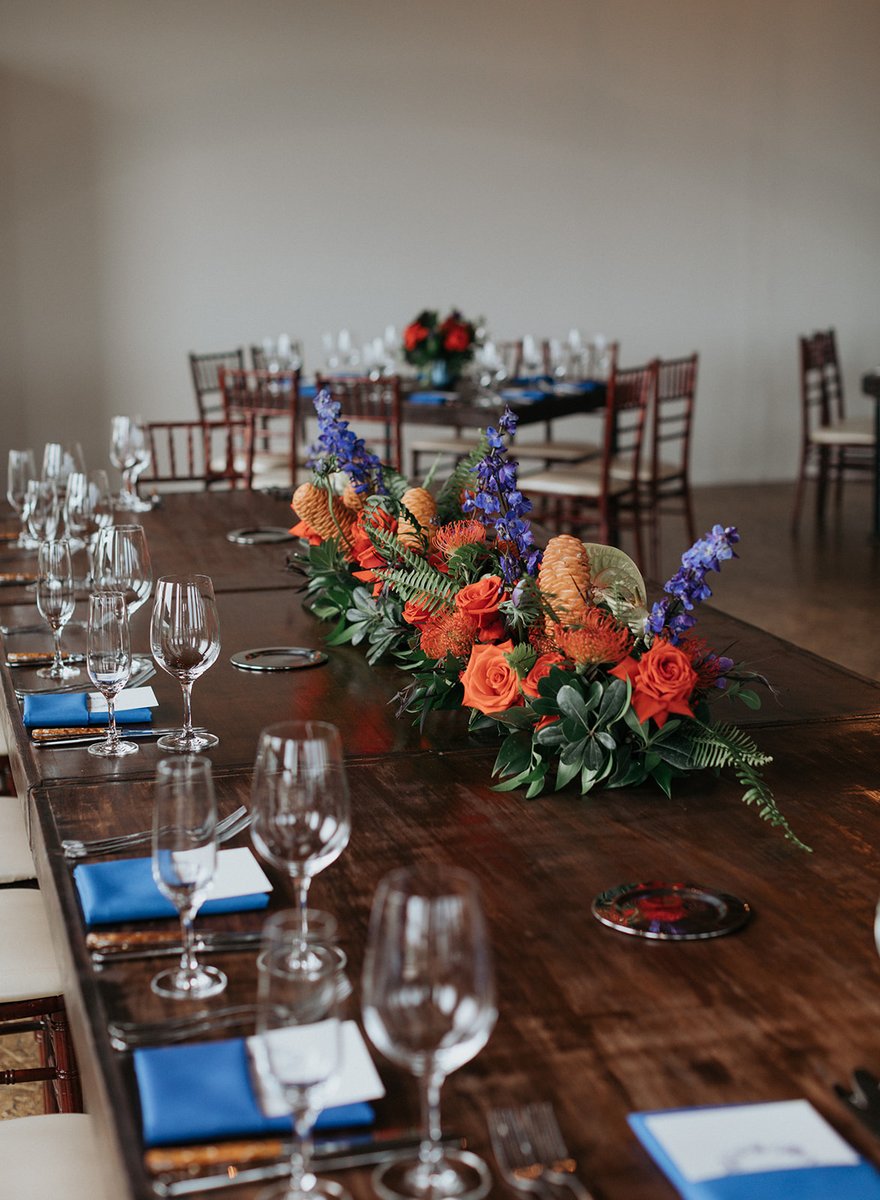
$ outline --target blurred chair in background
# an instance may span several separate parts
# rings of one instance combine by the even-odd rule
[[[244,416],[233,419],[213,421],[191,421],[151,422],[144,425],[151,456],[150,464],[138,480],[138,487],[154,491],[181,490],[180,485],[186,483],[201,483],[206,490],[216,486],[252,488],[254,434],[252,417]]]
[[[224,412],[227,418],[248,417],[253,420],[254,430],[253,453],[253,488],[258,490],[295,489],[298,463],[299,428],[299,369],[273,370],[250,370],[221,368],[220,381]]]
[[[802,429],[799,470],[790,527],[794,533],[799,524],[805,482],[810,465],[815,462],[817,466],[816,516],[820,525],[824,520],[828,481],[833,477],[837,486],[837,501],[841,499],[844,474],[851,469],[873,471],[875,438],[871,417],[845,418],[844,394],[834,329],[799,338]]]
[[[222,400],[219,373],[221,368],[244,369],[244,350],[240,348],[234,351],[200,354],[189,353],[189,361],[196,398],[199,419],[203,420],[222,411]]]
[[[402,471],[402,432],[401,385],[399,376],[391,375],[376,379],[362,377],[319,375],[316,380],[317,392],[328,391],[332,399],[340,404],[342,417],[351,421],[357,433],[370,441],[369,435],[363,433],[363,425],[381,425],[379,457],[397,471]]]

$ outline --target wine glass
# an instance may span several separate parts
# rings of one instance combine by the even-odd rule
[[[11,506],[20,518],[21,529],[17,544],[21,548],[32,549],[36,548],[36,542],[29,533],[27,527],[27,517],[25,509],[25,499],[28,482],[36,477],[36,469],[33,449],[10,449],[8,454],[7,487],[6,495]]]
[[[372,1043],[390,1060],[412,1072],[419,1081],[425,1127],[418,1158],[390,1163],[375,1172],[372,1185],[383,1200],[433,1200],[434,1196],[473,1200],[487,1193],[491,1181],[485,1164],[472,1153],[444,1151],[440,1144],[439,1092],[447,1075],[470,1060],[485,1046],[497,1018],[492,966],[486,927],[475,878],[468,872],[452,867],[426,865],[421,869],[399,868],[382,879],[373,902],[363,975],[362,996],[364,1027]]]
[[[259,854],[272,865],[287,873],[295,886],[303,938],[309,937],[308,895],[312,877],[336,860],[349,842],[351,827],[349,797],[339,732],[335,726],[321,721],[292,721],[269,726],[260,733],[252,783],[252,841]]]
[[[164,749],[188,753],[194,753],[218,744],[219,738],[211,733],[193,730],[191,692],[194,681],[213,665],[220,651],[219,621],[212,582],[208,576],[195,574],[163,577],[157,584],[151,623],[151,649],[157,665],[180,682],[183,694],[184,720],[182,731],[159,738],[158,745]]]
[[[112,496],[106,471],[99,469],[87,474],[80,472],[73,473],[69,476],[64,508],[65,524],[69,537],[81,540],[86,550],[88,566],[85,584],[89,588],[94,583],[94,552],[97,539],[101,529],[106,528],[112,523],[113,515]]]
[[[301,935],[299,913],[281,912],[269,918],[264,926],[258,963],[258,984],[256,1029],[262,1068],[278,1083],[291,1114],[293,1133],[289,1177],[283,1184],[261,1193],[260,1200],[347,1200],[348,1194],[338,1183],[316,1179],[311,1172],[311,1134],[316,1118],[332,1096],[342,1059],[342,1035],[341,1004],[343,992],[340,957],[334,946],[312,943],[312,952],[307,960],[300,955]]]
[[[151,456],[146,433],[139,419],[123,415],[112,417],[111,429],[110,462],[122,473],[122,489],[117,501],[118,507],[133,512],[149,511],[153,506],[150,502],[141,500],[136,491],[136,480],[150,462]]]
[[[55,484],[37,479],[28,480],[24,503],[24,512],[29,532],[36,546],[46,540],[57,540],[60,511],[60,506]]]
[[[37,672],[38,676],[58,681],[74,678],[80,675],[79,668],[64,664],[61,649],[61,635],[64,627],[73,615],[75,604],[75,594],[70,551],[68,542],[49,539],[41,543],[38,552],[38,574],[36,588],[36,602],[39,613],[51,628],[54,638],[54,658],[51,666],[42,668]]]
[[[227,976],[214,966],[202,966],[195,955],[194,918],[213,885],[217,856],[217,812],[210,760],[199,756],[160,760],[157,767],[152,844],[152,874],[158,888],[176,907],[180,919],[183,947],[179,964],[152,978],[151,989],[159,995],[175,999],[203,999],[219,993],[227,986]]]
[[[73,472],[84,472],[85,468],[83,452],[80,444],[76,442],[64,443],[45,443],[42,464],[42,478],[44,482],[53,484],[59,496],[64,497],[69,477]]]
[[[125,595],[130,618],[148,600],[152,589],[152,566],[145,532],[142,526],[133,524],[106,525],[98,531],[94,551],[94,573],[98,586],[121,590]]]
[[[88,746],[88,753],[94,756],[116,758],[136,753],[139,748],[135,742],[121,740],[116,723],[115,710],[115,698],[129,680],[132,668],[128,615],[124,594],[120,591],[96,590],[89,597],[86,664],[89,678],[105,698],[108,706],[108,729],[105,741]]]

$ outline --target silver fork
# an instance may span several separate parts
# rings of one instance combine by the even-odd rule
[[[61,844],[65,857],[71,859],[79,859],[113,853],[148,843],[152,840],[152,830],[145,830],[132,833],[112,836],[85,841],[74,839],[64,839]],[[242,804],[225,818],[217,823],[218,842],[226,842],[248,827],[253,817]]]
[[[522,1191],[529,1191],[540,1196],[550,1196],[552,1186],[566,1187],[579,1200],[593,1200],[592,1195],[574,1174],[576,1166],[565,1145],[552,1105],[548,1101],[515,1108],[499,1108],[490,1111],[488,1125],[494,1153],[502,1173],[510,1184]]]

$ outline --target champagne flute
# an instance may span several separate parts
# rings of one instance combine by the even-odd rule
[[[121,740],[116,723],[114,698],[130,679],[132,664],[127,606],[122,591],[98,590],[90,594],[86,662],[89,676],[95,686],[106,699],[108,707],[108,732],[105,741],[88,746],[88,753],[94,756],[116,758],[136,753],[139,748],[135,742]]]
[[[277,1081],[291,1115],[293,1131],[289,1178],[282,1184],[260,1194],[260,1200],[348,1200],[348,1194],[338,1183],[316,1179],[310,1169],[314,1121],[332,1096],[342,1059],[342,1037],[341,1002],[344,991],[340,955],[336,947],[314,943],[308,960],[300,956],[301,934],[299,913],[282,911],[269,918],[264,926],[258,963],[257,1033],[261,1068]]]
[[[64,664],[61,649],[61,635],[64,627],[73,615],[75,604],[75,593],[69,544],[66,540],[58,541],[49,539],[41,543],[38,553],[38,575],[36,589],[36,602],[39,613],[51,628],[54,639],[54,659],[52,665],[36,671],[38,676],[58,681],[74,678],[80,675],[79,668]]]
[[[212,582],[209,577],[198,574],[162,577],[158,582],[151,620],[151,649],[157,665],[180,682],[183,694],[184,722],[180,732],[163,736],[157,744],[164,749],[187,753],[194,753],[218,744],[218,736],[205,732],[197,732],[193,729],[191,692],[194,681],[213,665],[220,651],[219,622]]]
[[[182,758],[160,760],[157,767],[152,844],[152,874],[158,888],[175,906],[180,918],[183,948],[179,964],[152,978],[151,989],[159,995],[174,999],[204,999],[225,990],[228,978],[217,967],[200,965],[195,951],[194,918],[213,885],[217,858],[217,810],[210,761],[200,755]]]
[[[375,1047],[392,1061],[414,1073],[420,1085],[424,1131],[418,1158],[390,1163],[375,1172],[372,1185],[382,1200],[434,1200],[435,1196],[474,1200],[488,1192],[491,1178],[483,1161],[469,1152],[445,1152],[440,1144],[439,1092],[447,1075],[473,1058],[487,1042],[497,1017],[492,967],[486,927],[475,878],[465,870],[439,865],[394,870],[380,882],[372,909],[362,983],[363,1025]]]
[[[309,936],[308,894],[312,878],[337,859],[349,842],[351,827],[349,796],[339,732],[334,725],[317,721],[292,721],[266,727],[260,734],[252,783],[252,841],[259,854],[269,863],[289,875],[296,890],[303,941]]]
[[[7,498],[11,506],[20,518],[21,528],[17,544],[21,548],[32,549],[36,548],[36,543],[29,533],[27,527],[27,516],[25,508],[25,500],[28,482],[37,477],[34,454],[32,449],[10,449],[8,455],[7,484]]]

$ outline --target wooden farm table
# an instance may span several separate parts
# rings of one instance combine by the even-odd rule
[[[213,753],[221,812],[247,799],[256,734],[268,722],[306,713],[335,720],[344,732],[352,790],[353,834],[349,849],[315,882],[314,903],[338,914],[356,992],[371,897],[380,876],[393,865],[430,859],[464,864],[480,877],[497,965],[501,1018],[487,1049],[448,1081],[444,1115],[490,1163],[484,1113],[495,1104],[550,1097],[583,1176],[602,1200],[664,1200],[675,1193],[628,1132],[626,1113],[639,1109],[807,1096],[865,1154],[875,1150],[834,1098],[830,1086],[860,1063],[880,1071],[880,972],[870,930],[880,883],[876,847],[880,842],[877,778],[880,687],[710,609],[703,610],[700,633],[764,671],[782,690],[782,700],[751,716],[761,747],[775,757],[766,774],[789,820],[816,853],[803,855],[740,803],[737,783],[707,773],[681,781],[671,802],[651,788],[630,789],[582,798],[567,793],[531,800],[490,790],[495,745],[467,740],[461,713],[435,714],[422,735],[387,704],[401,680],[391,668],[367,668],[359,649],[331,649],[329,665],[282,675],[244,675],[227,663],[233,649],[281,643],[320,645],[323,632],[288,585],[276,587],[285,549],[231,547],[259,562],[249,590],[220,593],[221,659],[195,687],[195,716],[221,735]],[[13,690],[15,672],[3,664],[3,713],[18,789],[27,807],[37,871],[54,931],[87,1100],[107,1141],[106,1167],[119,1197],[150,1198],[130,1056],[110,1049],[108,1019],[147,1019],[180,1011],[153,996],[147,984],[156,964],[131,964],[95,972],[88,956],[70,865],[61,854],[60,839],[149,826],[156,747],[148,745],[110,770],[81,750],[35,751],[23,733]],[[617,884],[651,878],[693,880],[750,900],[756,915],[746,930],[716,942],[661,944],[621,936],[599,925],[589,913],[593,895]],[[201,535],[186,566],[207,571],[220,562],[230,581],[242,580],[221,546],[231,515],[219,495],[203,508],[193,496],[151,514],[150,541],[158,574],[179,556],[180,515],[201,515]],[[380,1063],[389,1094],[379,1107],[380,1126],[412,1125],[417,1119],[414,1086],[399,1071]],[[254,955],[240,952],[217,959],[230,975],[230,989],[216,1004],[254,998]],[[179,688],[161,675],[155,681],[162,725],[180,718]],[[344,1179],[357,1200],[371,1196],[367,1172],[350,1172]],[[6,625],[35,618],[32,606],[5,606],[0,617]],[[261,918],[252,913],[222,921],[257,928]],[[146,630],[144,609],[135,620],[135,648]],[[278,880],[273,905],[291,902]],[[492,1195],[510,1195],[497,1180]],[[250,1199],[257,1189],[229,1194]]]

